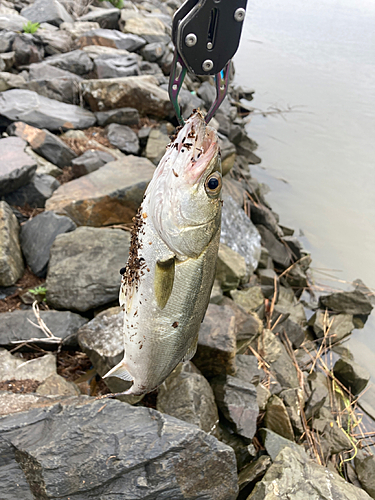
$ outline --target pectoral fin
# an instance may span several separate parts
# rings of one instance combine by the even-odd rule
[[[196,352],[198,343],[199,333],[198,333],[192,344],[185,355],[182,360],[183,362],[191,360],[194,356]]]
[[[134,377],[128,372],[128,367],[125,361],[123,360],[103,376],[103,378],[114,377],[116,377],[126,381],[133,381]]]
[[[173,286],[175,273],[175,257],[164,260],[158,260],[155,267],[154,289],[157,303],[161,310],[165,307],[171,294]]]

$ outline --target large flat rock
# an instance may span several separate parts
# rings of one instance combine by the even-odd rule
[[[1,159],[0,166],[0,197],[13,191],[30,182],[37,168],[37,164],[35,160],[28,155],[25,151],[27,145],[25,141],[17,137],[7,137],[0,140],[0,155]]]
[[[22,121],[38,128],[45,128],[52,131],[87,128],[95,124],[96,120],[95,115],[89,111],[75,105],[63,103],[40,95],[33,91],[20,89],[13,89],[0,93],[0,114],[11,121]]]
[[[41,23],[45,22],[54,25],[59,26],[63,22],[73,22],[73,18],[69,15],[64,6],[56,0],[36,0],[33,4],[29,6],[22,9],[22,16],[34,23]]]
[[[87,227],[81,227],[72,232],[57,236],[50,253],[51,257],[48,269],[46,285],[47,289],[47,302],[57,309],[66,309],[78,311],[84,311],[107,304],[118,299],[120,284],[120,276],[119,271],[127,260],[130,240],[129,233],[118,229],[102,229]]]
[[[60,186],[46,203],[46,209],[60,214],[67,215],[78,225],[102,226],[114,224],[131,222],[141,202],[147,186],[152,177],[155,169],[152,163],[147,159],[128,155],[126,158],[108,163],[96,171]]]
[[[124,107],[134,107],[143,115],[150,115],[162,118],[166,118],[173,115],[172,106],[167,91],[160,88],[157,84],[157,80],[154,76],[143,75],[118,78],[112,78],[96,80],[89,80],[81,82],[82,96],[94,112],[107,110]]]
[[[19,224],[9,205],[4,201],[0,201],[0,286],[12,286],[22,275],[24,268],[23,260],[19,240]]]
[[[75,498],[82,500],[110,498],[132,500],[146,499],[191,500],[236,500],[238,491],[235,456],[232,449],[193,425],[144,407],[134,407],[118,401],[67,397],[47,403],[44,397],[40,402],[29,402],[30,410],[8,415],[0,419],[0,443],[3,459],[0,466],[0,477],[5,479],[1,488],[15,492],[14,483],[17,478],[23,490],[13,494],[9,499],[30,498],[57,499],[66,500]]]

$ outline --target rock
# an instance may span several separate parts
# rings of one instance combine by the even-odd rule
[[[79,396],[80,392],[77,386],[72,382],[67,381],[61,376],[56,373],[46,378],[41,385],[40,384],[35,393],[42,396],[51,396],[55,395],[70,396]]]
[[[287,336],[292,345],[294,349],[298,349],[305,339],[305,330],[301,327],[302,326],[288,317],[285,319],[280,320],[272,330],[275,333],[282,333]],[[280,317],[279,313],[276,312],[275,316]]]
[[[42,96],[69,104],[78,104],[79,100],[79,96],[78,91],[79,87],[79,83],[82,79],[77,75],[50,65],[43,63],[29,66],[34,70],[37,65],[44,73],[44,75],[40,75],[35,79],[30,79],[23,87],[29,90],[33,91]],[[32,72],[36,71],[30,71],[30,76]]]
[[[0,139],[0,154],[1,158],[0,169],[0,197],[13,191],[30,182],[37,168],[36,162],[25,153],[26,142],[19,138],[11,137]]]
[[[251,274],[256,269],[260,255],[260,237],[259,233],[251,221],[230,195],[223,194],[223,201],[221,233],[220,241],[225,244],[245,258],[248,273]]]
[[[44,49],[42,44],[40,40],[29,33],[23,33],[17,35],[12,45],[12,49],[15,53],[15,58],[14,65],[17,67],[24,66],[32,63],[36,63],[42,61],[44,56]]]
[[[326,315],[324,311],[317,311],[310,319],[308,323],[317,338],[323,338],[325,333],[335,343],[340,341],[349,335],[355,327],[353,321],[353,315],[349,314]]]
[[[258,361],[255,356],[247,355],[237,355],[235,359],[236,369],[235,377],[238,378],[247,383],[258,385],[260,381],[264,376],[264,372],[258,367]]]
[[[261,250],[261,254],[259,260],[258,266],[258,270],[265,269],[273,269],[273,263],[268,250],[264,247],[262,245]]]
[[[236,158],[236,151],[234,145],[230,142],[228,138],[221,134],[218,134],[219,138],[219,144],[221,153],[222,163],[222,172],[224,177],[232,169]]]
[[[46,349],[51,348],[56,348],[56,343],[49,340],[41,330],[30,322],[36,323],[36,319],[33,311],[29,310],[22,311],[18,310],[1,314],[0,331],[0,345],[3,347],[14,348],[19,341],[29,341],[34,338],[46,339],[42,341],[33,343]],[[68,311],[40,311],[40,317],[53,334],[63,340],[63,345],[74,348],[77,347],[77,332],[79,328],[87,322],[86,318]]]
[[[287,411],[283,402],[278,396],[274,395],[269,399],[266,408],[266,413],[264,423],[267,428],[287,439],[293,442],[294,438],[294,435],[290,420]]]
[[[326,308],[336,313],[343,313],[357,315],[366,315],[370,314],[373,308],[369,299],[360,290],[356,290],[348,292],[339,292],[324,296],[319,297],[319,308]]]
[[[334,375],[353,395],[357,395],[363,391],[368,383],[370,379],[370,375],[366,369],[362,366],[358,364],[353,361],[346,358],[341,358],[337,360],[333,368]]]
[[[193,93],[186,89],[182,88],[179,94],[179,103],[182,115],[186,119],[192,114],[194,109],[203,108],[204,102],[197,96]],[[223,149],[221,149],[223,156],[222,160],[224,158]],[[168,85],[165,85],[166,90]],[[227,156],[225,153],[225,157]],[[221,148],[221,143],[220,146]]]
[[[20,15],[14,15],[10,14],[8,15],[4,15],[0,14],[0,30],[21,31],[23,30],[23,26],[27,23],[28,19]]]
[[[269,229],[262,225],[256,225],[257,228],[261,236],[262,245],[266,247],[274,263],[284,269],[289,267],[291,263],[291,257],[289,249],[279,241]]]
[[[257,401],[259,408],[260,411],[266,411],[266,409],[268,401],[271,397],[271,393],[268,388],[266,388],[263,384],[259,383],[256,387],[257,393]]]
[[[69,32],[62,30],[51,31],[45,30],[38,30],[38,37],[43,41],[44,47],[46,54],[51,55],[59,54],[69,52],[72,48],[73,43],[71,34]]]
[[[47,269],[50,255],[50,249],[57,235],[72,231],[76,229],[76,225],[72,220],[67,217],[57,215],[50,211],[46,211],[29,220],[21,227],[20,240],[23,253],[27,263],[30,267],[33,273],[41,277],[46,277]]]
[[[80,21],[98,22],[101,28],[111,30],[116,30],[118,27],[118,23],[120,15],[120,10],[117,8],[92,8],[94,9],[79,18]]]
[[[261,290],[260,286],[254,286],[241,290],[234,290],[230,291],[232,299],[244,309],[248,314],[254,311],[264,304],[264,297]]]
[[[35,2],[31,5],[22,9],[21,14],[28,20],[34,23],[41,23],[46,22],[59,27],[62,22],[73,22],[73,20],[66,10],[63,5],[56,0],[35,0]]]
[[[97,58],[94,63],[95,71],[97,78],[100,79],[135,76],[140,75],[140,69],[138,63],[138,58],[134,54],[130,54],[126,56],[117,57],[113,58]]]
[[[119,270],[126,261],[129,247],[129,233],[116,229],[101,229],[86,227],[81,227],[72,232],[58,235],[51,249],[46,285],[47,289],[47,303],[57,309],[67,309],[77,311],[85,311],[117,300],[120,286]]]
[[[137,134],[129,127],[125,125],[120,125],[115,123],[111,123],[106,127],[105,131],[108,139],[111,144],[119,149],[126,154],[133,154],[137,155],[139,152],[139,142]]]
[[[6,72],[11,70],[15,63],[15,53],[13,50],[12,52],[4,53],[0,53],[0,70]]]
[[[78,75],[84,75],[90,72],[93,68],[93,62],[84,51],[80,50],[75,50],[70,52],[59,54],[45,58],[44,63],[51,65],[66,71],[69,71]]]
[[[81,89],[83,97],[93,111],[105,111],[110,109],[133,106],[143,115],[151,115],[160,118],[164,118],[172,116],[172,106],[169,99],[168,93],[164,90],[157,86],[157,80],[152,76],[138,76],[99,80],[88,80],[81,83]]]
[[[156,42],[152,43],[150,43],[143,47],[140,52],[143,58],[147,61],[151,62],[155,62],[161,58],[164,55],[165,51],[165,47],[162,43]]]
[[[123,125],[139,125],[139,114],[137,109],[133,108],[126,107],[107,111],[99,112],[95,113],[97,120],[99,126],[105,126],[111,123],[115,123]]]
[[[330,500],[334,499],[347,500],[366,500],[371,498],[364,491],[348,483],[337,474],[314,462],[307,457],[303,450],[298,450],[287,447],[281,451],[274,461],[273,465],[269,468],[261,482],[256,485],[248,500],[270,500],[276,497],[274,492],[277,491],[277,497],[285,499],[292,495],[296,498],[319,498],[319,500]]]
[[[314,372],[308,375],[308,382],[311,393],[306,402],[305,410],[305,414],[307,421],[318,416],[321,409],[325,403],[328,397],[329,401],[329,393],[327,384],[327,380],[324,374],[318,372]]]
[[[223,290],[227,291],[235,289],[241,284],[245,282],[248,277],[245,258],[223,243],[220,243],[219,248],[218,258],[216,266],[216,277],[219,281]]]
[[[96,59],[111,59],[125,56],[129,56],[129,51],[122,49],[118,49],[111,47],[104,46],[98,45],[90,45],[82,48],[83,51],[95,62]],[[140,56],[135,56],[139,62],[141,60]]]
[[[10,286],[17,282],[22,275],[24,270],[23,260],[19,240],[19,224],[9,205],[4,201],[0,201],[0,286],[5,287]]]
[[[127,9],[122,9],[119,23],[120,27],[123,32],[139,36],[144,39],[149,43],[160,42],[168,43],[170,39],[166,32],[165,24],[157,18],[150,15],[145,14],[144,11],[131,11]]]
[[[260,431],[260,435],[262,439],[266,451],[273,461],[275,461],[280,452],[285,448],[290,448],[298,452],[301,450],[302,453],[304,453],[303,447],[293,442],[266,428],[262,428]]]
[[[321,408],[319,418],[312,421],[312,429],[319,433],[320,451],[323,456],[328,458],[332,455],[345,451],[350,452],[353,448],[353,444],[351,439],[342,428],[338,426],[333,416],[331,411],[326,408]]]
[[[73,160],[71,163],[74,176],[76,178],[86,175],[98,169],[104,165],[114,160],[115,158],[104,151],[91,149],[86,151],[81,155]]]
[[[21,88],[25,86],[26,82],[24,78],[20,75],[16,75],[12,73],[4,72],[0,72],[0,92],[15,88]]]
[[[0,470],[1,477],[6,477],[5,472],[20,466],[27,478],[33,477],[30,490],[40,497],[40,491],[45,499],[76,497],[85,500],[96,497],[125,495],[127,499],[162,497],[177,500],[197,500],[203,498],[210,500],[235,500],[238,492],[235,455],[232,449],[216,440],[197,427],[151,409],[131,406],[117,401],[67,397],[56,401],[36,403],[29,411],[2,417],[0,429],[2,443],[10,444]],[[13,476],[7,480],[13,484]],[[77,449],[80,457],[77,462]],[[38,474],[32,475],[36,469]]]
[[[261,225],[265,227],[270,231],[271,231],[276,238],[280,238],[283,236],[283,232],[279,226],[277,221],[273,213],[270,209],[263,205],[259,203],[254,203],[250,201],[250,215],[252,222],[256,225]]]
[[[131,222],[138,208],[142,201],[145,190],[154,172],[154,167],[147,159],[129,156],[124,159],[108,163],[99,169],[85,176],[62,185],[47,203],[45,208],[60,214],[68,215],[77,225],[83,225],[100,226]]]
[[[251,164],[255,164],[260,163],[261,160],[252,152],[257,149],[258,144],[245,134],[241,138],[241,139],[236,146],[237,153],[240,155],[245,157],[247,161]]]
[[[80,21],[73,22],[65,22],[60,25],[60,29],[68,32],[72,37],[73,41],[74,41],[85,33],[91,30],[100,28],[100,24],[96,22]]]
[[[95,124],[95,116],[89,111],[74,105],[64,103],[38,95],[37,93],[29,90],[16,89],[12,89],[0,94],[0,114],[12,121],[23,121],[33,126],[40,128],[45,128],[51,131],[87,128]]]
[[[289,315],[288,317],[295,322],[302,326],[306,326],[306,316],[304,308],[302,304],[295,297],[293,289],[279,286],[278,291],[279,291],[277,301],[274,310],[276,314],[281,315],[279,314]]]
[[[161,386],[158,391],[157,402],[157,410],[182,420],[196,425],[208,433],[217,436],[217,425],[219,420],[218,413],[213,392],[210,385],[200,372],[194,366],[191,362],[186,362],[178,365]]]
[[[222,374],[235,374],[236,336],[235,316],[232,310],[227,306],[220,306],[213,304],[209,304],[203,321],[200,328],[197,352],[192,361],[207,379]]]
[[[256,423],[259,412],[257,401],[257,393],[254,385],[231,376],[227,375],[215,378],[211,382],[217,404],[224,416],[233,427],[236,433],[249,439],[254,437],[256,430]]]
[[[206,109],[209,109],[216,97],[216,90],[214,85],[209,81],[204,81],[200,86],[197,91],[197,95],[204,101]]]
[[[7,134],[19,137],[27,142],[36,153],[60,167],[69,166],[76,155],[73,150],[66,145],[62,140],[47,130],[45,129],[41,130],[35,127],[29,125],[23,122],[15,122],[7,128]]]
[[[262,269],[257,269],[257,274],[259,278],[261,285],[272,286],[274,287],[275,281],[275,279],[277,284],[278,277],[274,270],[270,268],[260,268]]]
[[[238,480],[240,491],[244,490],[247,486],[252,485],[252,483],[258,482],[264,475],[272,463],[270,457],[263,455],[256,460],[246,465],[239,473]]]
[[[278,338],[268,329],[264,329],[259,342],[258,352],[270,366],[269,369],[273,375],[283,388],[298,388],[299,384],[296,370],[291,359],[288,354],[284,346]]]
[[[49,175],[39,174],[35,174],[30,183],[23,186],[9,194],[4,196],[5,201],[11,205],[22,206],[28,205],[32,208],[43,208],[47,200],[51,197],[53,192],[60,186],[60,183],[53,177]]]
[[[374,305],[375,303],[375,293],[364,284],[362,280],[358,279],[357,279],[352,282],[352,284],[355,288],[355,290],[357,290],[361,292],[368,298],[372,305]]]
[[[169,136],[167,132],[166,127],[161,127],[159,128],[152,128],[149,132],[145,153],[146,157],[155,165],[158,165],[161,159],[164,155],[166,151],[166,147],[170,140]]]
[[[294,432],[301,436],[304,432],[304,429],[301,418],[301,411],[304,407],[304,395],[303,391],[300,387],[299,389],[287,389],[282,391],[279,395],[283,401],[288,415],[293,428]]]
[[[25,150],[29,156],[31,156],[37,163],[37,168],[36,173],[38,174],[49,175],[57,179],[63,173],[62,169],[51,163],[47,160],[40,156],[36,153],[28,146]]]
[[[107,29],[102,29],[98,28],[87,32],[80,36],[76,43],[78,47],[82,48],[86,46],[97,45],[135,52],[144,46],[147,42],[142,38],[132,34],[124,34],[117,30]]]
[[[8,30],[1,27],[1,20],[0,23],[0,53],[5,53],[11,51],[12,45],[14,40],[17,34],[13,31],[8,31]],[[3,22],[4,24],[4,19]]]
[[[358,456],[354,457],[355,468],[357,475],[362,487],[371,497],[371,498],[375,498],[375,459],[374,455],[370,455],[366,457]]]
[[[24,380],[29,379],[39,381],[43,381],[48,377],[56,373],[56,357],[52,354],[47,354],[39,358],[30,359],[26,363],[25,360],[12,355],[5,349],[0,349],[0,381],[15,380]]]

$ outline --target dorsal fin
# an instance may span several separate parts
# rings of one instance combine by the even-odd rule
[[[157,261],[155,268],[154,288],[157,304],[162,310],[166,305],[171,294],[173,287],[175,272],[175,256],[164,260],[161,259]]]

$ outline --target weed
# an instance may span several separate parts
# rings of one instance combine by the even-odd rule
[[[23,29],[24,33],[28,33],[33,34],[39,29],[40,25],[40,23],[36,22],[37,23],[33,23],[29,20],[26,24],[23,24]]]

